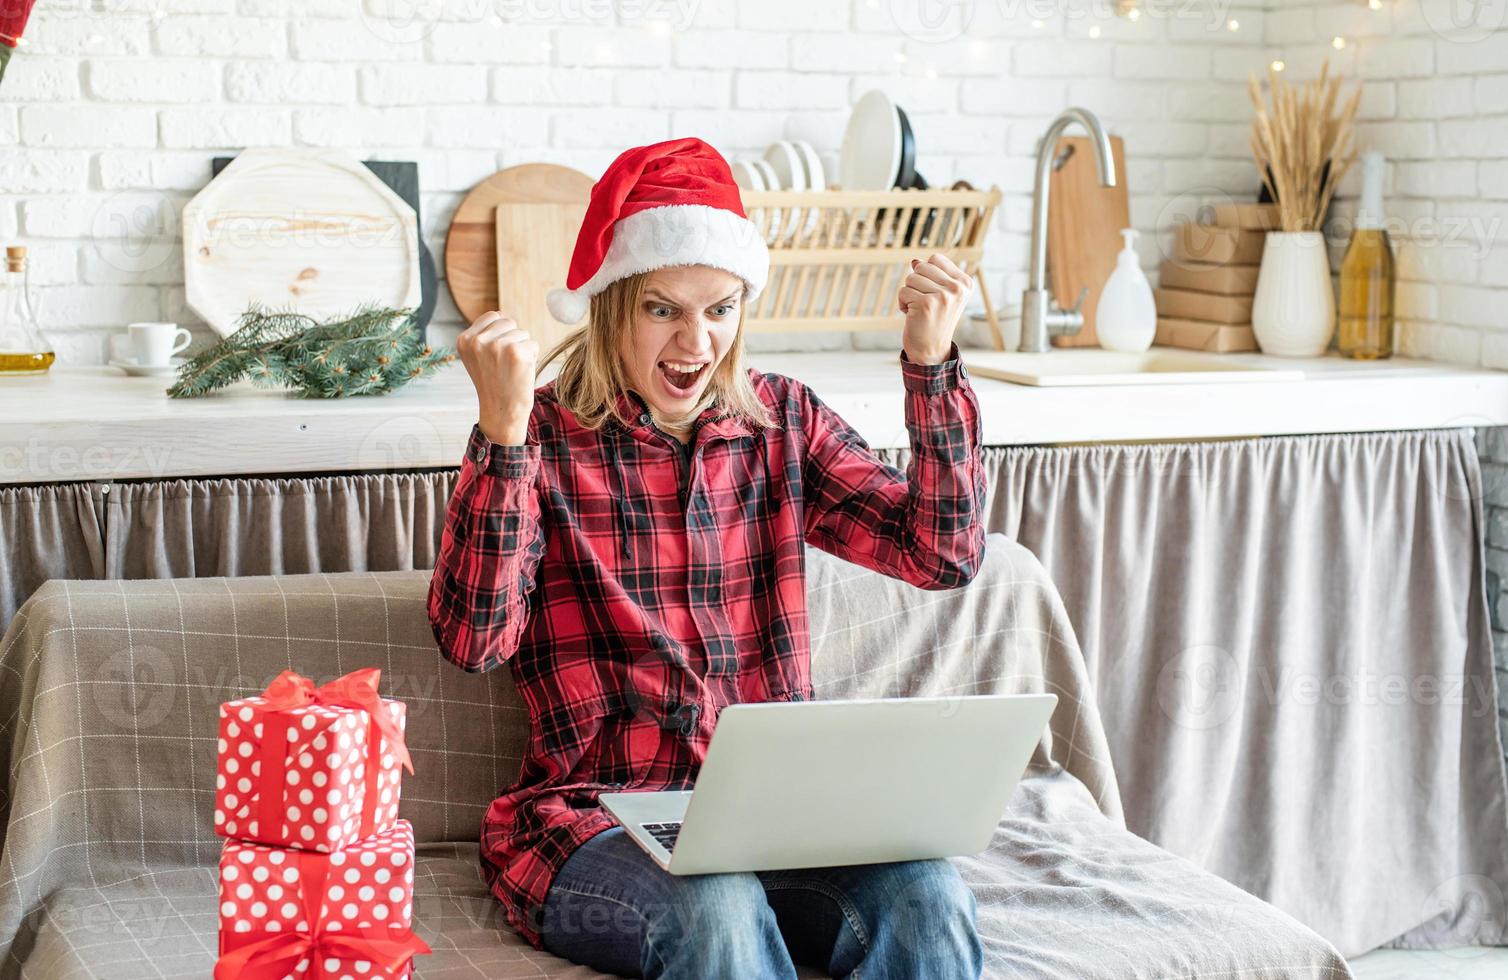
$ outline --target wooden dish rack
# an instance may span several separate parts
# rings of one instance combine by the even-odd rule
[[[745,328],[761,332],[820,330],[854,331],[902,328],[905,316],[895,308],[896,295],[910,262],[940,251],[977,279],[983,296],[985,315],[997,350],[1005,347],[984,278],[978,275],[986,235],[1003,194],[995,186],[988,190],[950,189],[871,191],[744,191],[741,196],[748,217],[761,231],[769,249],[771,265],[767,287],[745,313]]]

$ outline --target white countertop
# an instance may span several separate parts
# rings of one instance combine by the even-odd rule
[[[37,377],[0,379],[0,483],[343,472],[457,465],[477,410],[469,380],[460,364],[385,396],[309,401],[242,383],[202,399],[173,400],[163,393],[168,381],[130,378],[114,368],[58,368]],[[1304,370],[1305,380],[1051,388],[1024,386],[970,374],[982,408],[985,444],[1006,445],[1133,441],[1498,425],[1508,424],[1508,373],[1396,358],[1381,362],[1358,362],[1342,358],[1294,359],[1231,353],[1220,357]],[[752,367],[793,376],[808,384],[875,448],[906,447],[898,351],[750,354]]]

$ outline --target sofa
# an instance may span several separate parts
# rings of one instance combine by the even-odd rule
[[[414,824],[418,846],[414,928],[434,951],[415,962],[419,978],[588,978],[602,975],[531,948],[509,928],[478,874],[476,839],[483,809],[516,776],[528,721],[506,668],[469,676],[444,661],[436,650],[425,613],[427,572],[354,573],[129,581],[48,581],[24,603],[0,641],[0,742],[8,762],[0,877],[0,977],[206,978],[216,960],[218,839],[212,830],[218,704],[260,690],[284,668],[323,681],[364,666],[381,667],[383,694],[408,703],[408,741],[417,771],[404,781],[401,814]],[[976,580],[954,591],[922,591],[812,549],[807,556],[815,693],[820,699],[1052,691],[1059,704],[987,852],[952,859],[977,897],[987,976],[1063,978],[1196,977],[1348,977],[1347,965],[1331,945],[1284,913],[1125,830],[1115,776],[1079,649],[1057,592],[1034,556],[1010,539],[994,533]]]

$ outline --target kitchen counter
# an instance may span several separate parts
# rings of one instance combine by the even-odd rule
[[[45,376],[0,380],[0,485],[91,480],[365,471],[456,466],[476,414],[474,392],[458,362],[431,377],[386,396],[325,401],[301,399],[241,383],[209,397],[177,401],[164,396],[165,380],[129,378],[115,368],[56,368]],[[1508,425],[1508,373],[1404,359],[1364,363],[1337,357],[1294,359],[1231,353],[1228,359],[1305,370],[1305,380],[1039,388],[970,375],[982,407],[985,444],[1009,445],[1219,438],[1287,434]],[[907,446],[897,351],[750,354],[752,366],[804,380],[876,449]]]

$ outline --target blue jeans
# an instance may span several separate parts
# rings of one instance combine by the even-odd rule
[[[677,876],[663,870],[618,826],[594,836],[574,852],[552,882],[539,923],[545,949],[578,964],[629,977],[707,980],[714,978],[793,980],[797,962],[824,969],[832,976],[867,980],[980,978],[983,952],[975,927],[975,899],[950,862],[939,859],[822,868]]]

